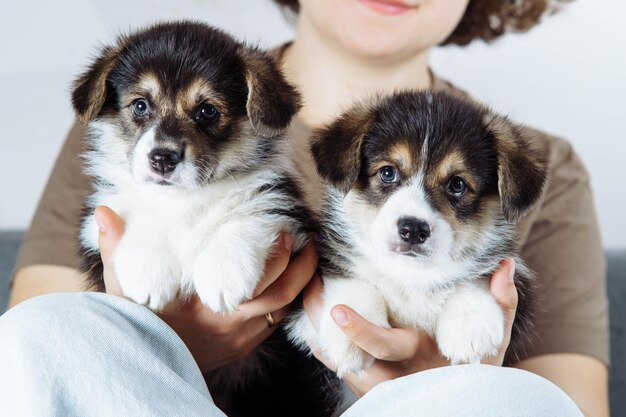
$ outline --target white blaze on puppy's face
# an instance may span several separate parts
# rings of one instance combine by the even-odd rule
[[[453,242],[453,233],[449,224],[441,214],[430,205],[425,191],[421,174],[411,181],[397,189],[382,207],[372,226],[374,238],[373,243],[378,242],[392,252],[405,255],[414,256],[418,258],[440,259],[448,257]],[[407,242],[402,236],[402,224],[421,224],[424,228],[424,240],[416,243]]]
[[[449,223],[442,214],[432,207],[428,200],[427,194],[424,189],[423,174],[419,174],[394,190],[380,207],[373,207],[365,203],[362,197],[358,192],[353,190],[349,192],[344,201],[346,212],[353,216],[357,222],[359,231],[362,235],[363,242],[370,251],[379,255],[394,257],[400,256],[409,257],[416,262],[428,262],[449,259],[453,244],[454,234]],[[427,230],[423,240],[418,239],[411,242],[411,238],[402,237],[402,226],[408,224],[419,224]]]
[[[132,152],[131,163],[131,172],[135,180],[142,182],[148,182],[153,175],[148,164],[148,155],[154,147],[155,143],[154,136],[154,127],[142,135],[137,142]]]
[[[176,149],[169,149],[168,145],[157,142],[155,138],[155,132],[156,128],[154,126],[141,135],[132,152],[131,163],[131,174],[136,181],[140,183],[147,183],[165,185],[173,185],[185,188],[190,188],[197,185],[197,168],[193,165],[193,160],[187,150],[187,155],[178,163],[172,171],[164,175],[154,170],[151,165],[155,152],[170,152],[175,153],[180,152]]]
[[[196,190],[245,173],[252,174],[275,155],[283,155],[285,142],[277,139],[286,129],[299,107],[299,94],[282,76],[278,63],[269,55],[258,49],[246,47],[220,31],[199,23],[177,22],[161,24],[118,39],[117,45],[105,48],[89,69],[77,79],[72,96],[72,102],[79,118],[90,125],[90,148],[86,156],[90,172],[96,176],[109,170],[94,169],[96,165],[115,166],[115,175],[132,185]],[[112,143],[117,159],[109,158],[109,146],[100,146],[103,142],[101,134]]]
[[[168,79],[154,71],[148,71],[137,74],[137,80],[118,93],[120,97],[119,111],[96,122],[104,127],[111,142],[121,145],[124,149],[124,158],[128,162],[126,171],[136,183],[194,189],[218,178],[231,175],[233,170],[254,167],[260,158],[259,141],[253,139],[254,133],[247,127],[251,124],[245,114],[243,103],[233,108],[233,104],[228,102],[223,92],[219,92],[206,76],[198,73],[189,74],[187,80],[177,81],[177,85],[168,85]]]

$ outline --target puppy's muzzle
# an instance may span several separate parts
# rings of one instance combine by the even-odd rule
[[[431,235],[431,228],[427,222],[411,217],[407,217],[399,219],[397,226],[399,235],[401,240],[411,245],[411,246],[424,244]]]
[[[176,166],[183,160],[183,153],[174,151],[169,149],[153,149],[148,156],[151,169],[158,174],[165,175],[175,170]]]

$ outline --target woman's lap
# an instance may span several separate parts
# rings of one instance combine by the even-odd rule
[[[212,402],[200,371],[181,339],[162,321],[147,309],[117,297],[95,293],[50,294],[24,302],[0,317],[0,409],[3,415],[30,416],[57,415],[61,416],[152,415],[224,416]],[[434,369],[380,384],[346,411],[344,417],[398,415],[453,416],[581,415],[571,400],[553,384],[533,374],[520,370],[479,365],[470,365]]]
[[[212,402],[201,373],[191,355],[180,338],[161,320],[146,308],[114,296],[97,293],[69,293],[42,296],[22,303],[0,317],[0,406],[1,414],[15,416],[102,416],[119,415],[152,416],[224,416]]]
[[[372,416],[489,416],[583,416],[571,399],[555,385],[543,378],[529,372],[513,368],[504,368],[487,365],[459,365],[432,369],[380,384],[349,408],[341,417]]]

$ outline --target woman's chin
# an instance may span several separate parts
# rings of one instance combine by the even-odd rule
[[[340,34],[340,41],[346,51],[348,51],[355,56],[374,62],[378,61],[381,63],[391,63],[398,60],[403,60],[409,57],[414,57],[424,52],[431,47],[428,43],[422,45],[414,39],[404,41],[396,35],[389,35],[381,32],[379,36],[373,36],[370,31],[369,36],[356,36],[355,32],[345,33]]]

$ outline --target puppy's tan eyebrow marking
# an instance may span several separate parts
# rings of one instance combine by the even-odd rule
[[[467,168],[465,160],[461,152],[457,150],[454,150],[445,155],[445,156],[438,164],[437,168],[436,173],[439,178],[444,178],[456,172],[465,171]]]
[[[413,165],[413,160],[412,155],[410,149],[407,144],[403,143],[397,143],[391,147],[389,152],[389,156],[391,160],[396,161],[396,163],[401,170],[407,172],[412,171]]]
[[[477,188],[476,178],[468,168],[466,161],[462,153],[458,150],[454,150],[449,153],[438,163],[433,180],[438,181],[446,180],[453,175],[459,175],[465,180],[471,189],[476,190]]]
[[[223,114],[225,105],[224,104],[210,84],[205,80],[201,78],[197,78],[188,85],[188,86],[177,93],[176,101],[176,112],[181,116],[193,110],[203,102],[206,101],[217,106]]]
[[[150,72],[142,74],[138,83],[139,86],[148,90],[156,94],[160,91],[161,88],[159,80],[156,75]]]
[[[141,75],[133,91],[141,92],[145,92],[149,93],[152,97],[156,99],[161,93],[161,86],[159,81],[155,74],[149,72]]]
[[[396,161],[384,159],[384,160],[377,161],[377,162],[370,166],[370,175],[374,175],[382,168],[386,166],[393,165],[395,166],[397,163]]]
[[[161,90],[161,86],[157,76],[149,72],[141,75],[138,81],[132,86],[128,92],[123,95],[127,105],[139,98],[146,98],[155,101],[160,100]]]

